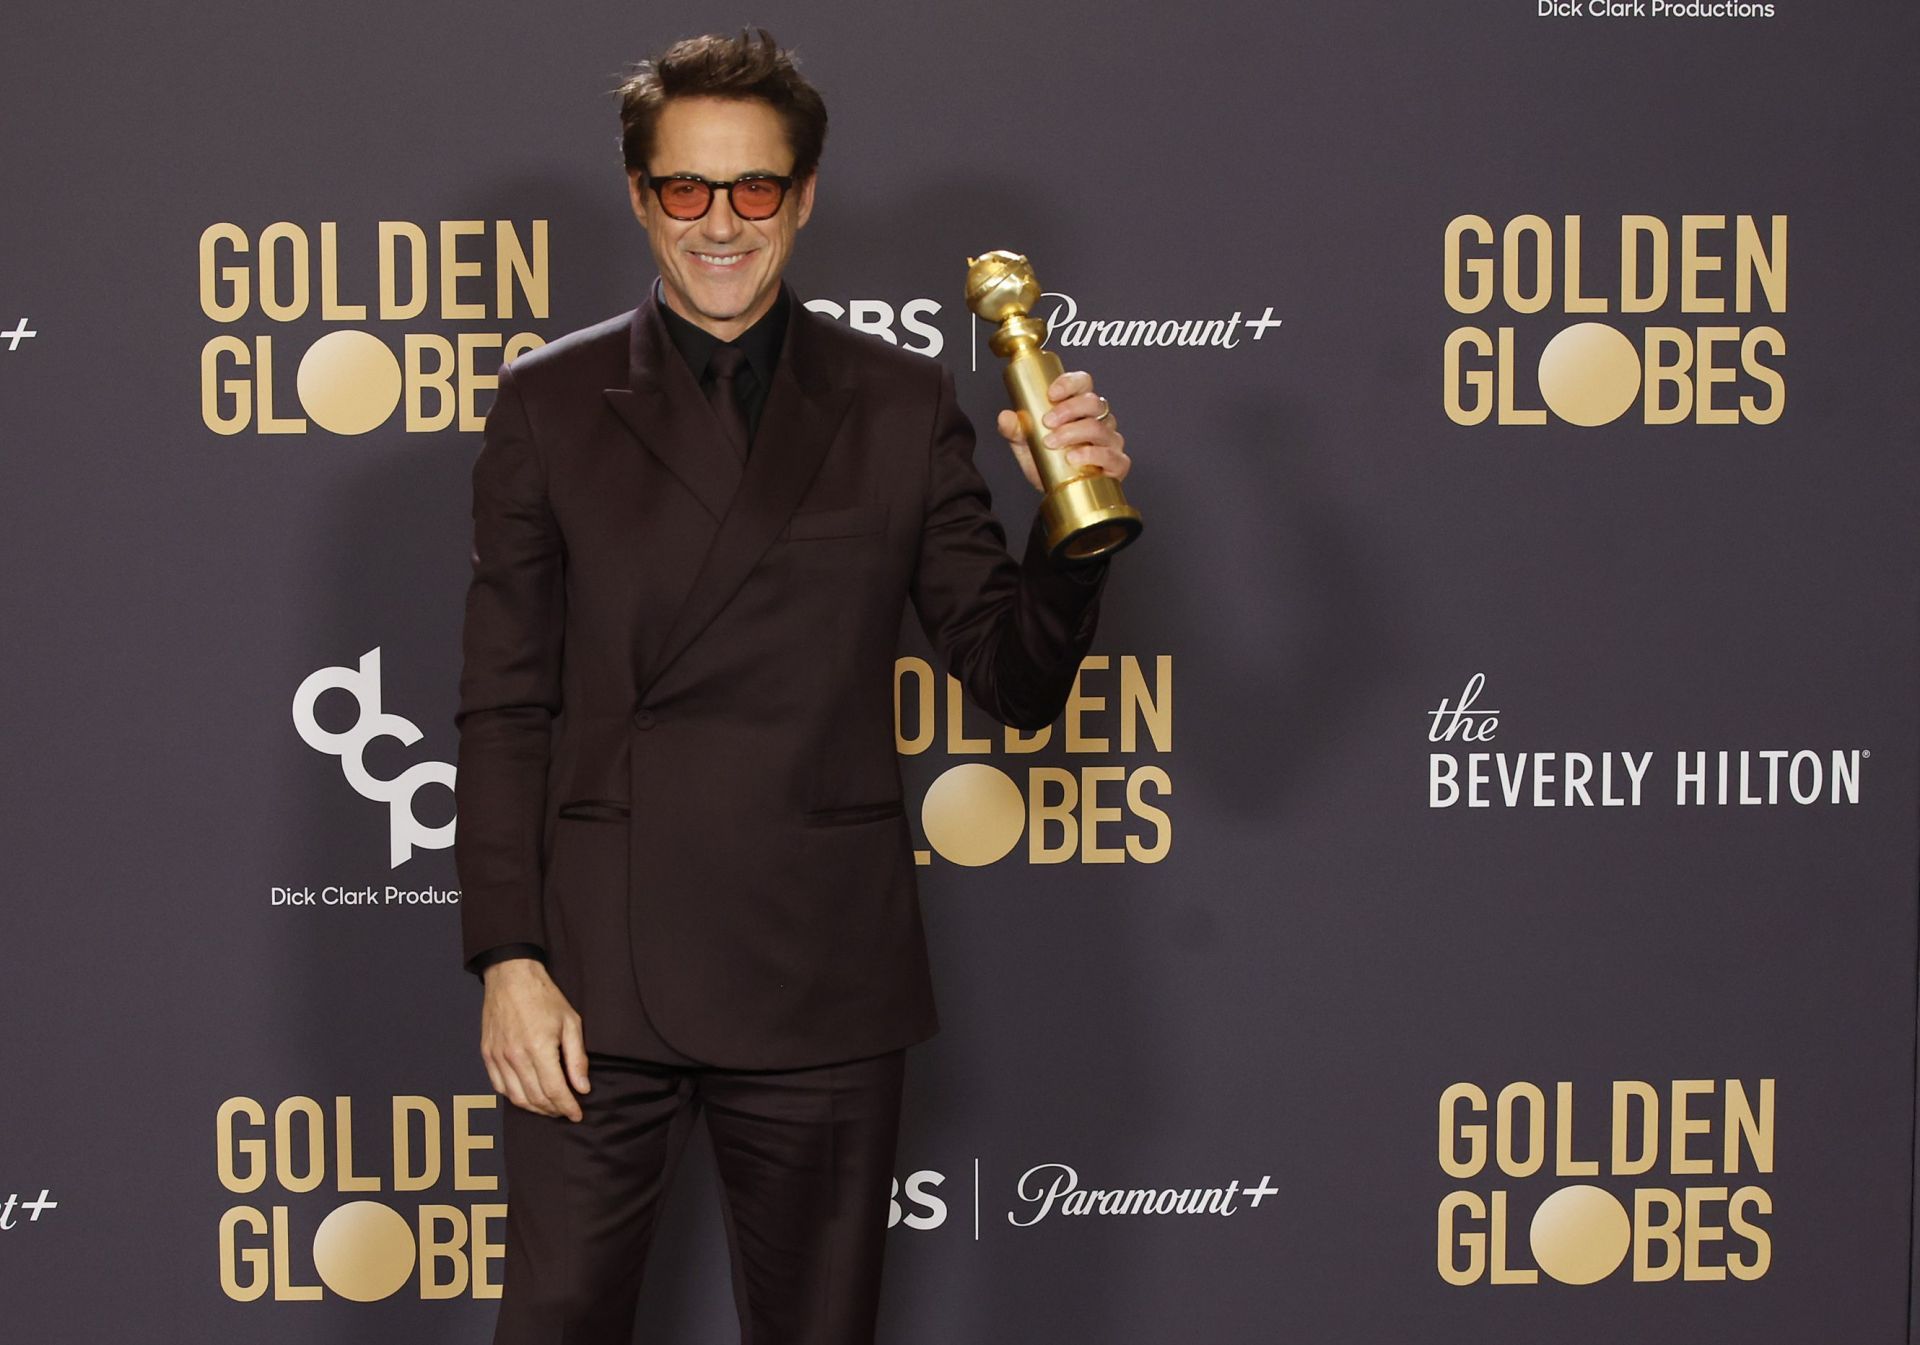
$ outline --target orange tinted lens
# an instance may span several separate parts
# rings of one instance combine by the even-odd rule
[[[682,179],[670,179],[661,184],[659,193],[663,207],[669,215],[679,218],[694,218],[706,211],[710,198],[710,191],[704,183]]]
[[[736,212],[746,218],[759,219],[768,217],[778,209],[783,195],[781,186],[776,182],[765,179],[749,179],[737,183],[732,190],[732,200]]]

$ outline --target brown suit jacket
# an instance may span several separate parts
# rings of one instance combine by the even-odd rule
[[[1035,728],[1057,717],[1092,637],[1105,564],[1079,574],[1052,567],[1032,530],[1021,562],[1011,556],[972,457],[974,437],[944,366],[806,310],[789,294],[792,316],[752,451],[743,468],[721,443],[719,426],[650,298],[634,311],[563,337],[504,366],[474,469],[474,545],[460,686],[456,848],[465,958],[512,941],[542,945],[555,981],[582,1015],[589,1049],[617,1053],[643,1036],[638,1000],[665,1042],[706,1063],[737,1068],[791,1068],[871,1055],[925,1039],[937,1029],[894,736],[892,671],[905,601],[973,700],[1006,723]]]

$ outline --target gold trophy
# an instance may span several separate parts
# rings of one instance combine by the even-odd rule
[[[988,340],[991,351],[1007,360],[1005,382],[1044,489],[1040,510],[1049,554],[1056,562],[1080,562],[1119,550],[1137,537],[1143,526],[1140,513],[1126,502],[1120,482],[1091,466],[1076,469],[1066,460],[1066,449],[1047,448],[1042,441],[1047,429],[1042,418],[1053,406],[1046,389],[1064,371],[1059,357],[1039,345],[1046,335],[1045,323],[1028,315],[1043,293],[1026,256],[998,249],[968,260],[966,303],[973,313],[997,326]]]

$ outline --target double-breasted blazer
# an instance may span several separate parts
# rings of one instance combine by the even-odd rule
[[[651,296],[635,310],[558,339],[503,366],[473,472],[473,549],[459,696],[456,854],[465,958],[513,941],[541,945],[556,984],[581,1013],[588,1049],[624,1054],[649,1020],[664,1041],[697,1060],[731,1068],[793,1068],[871,1055],[925,1039],[937,1026],[894,733],[893,666],[906,603],[971,698],[1003,722],[1035,728],[1058,715],[1092,637],[1106,567],[1056,569],[1032,529],[1016,561],[973,461],[974,436],[943,365],[806,310],[789,291],[789,324],[750,455],[739,464]]]

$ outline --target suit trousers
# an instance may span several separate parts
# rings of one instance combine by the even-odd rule
[[[905,1049],[855,1061],[804,1069],[755,1072],[673,1065],[589,1052],[589,1091],[580,1096],[581,1122],[506,1107],[502,1137],[508,1201],[503,1291],[494,1345],[626,1345],[635,1340],[635,1305],[656,1220],[691,1128],[704,1115],[716,1159],[742,1345],[866,1345],[873,1342],[898,1127]]]

